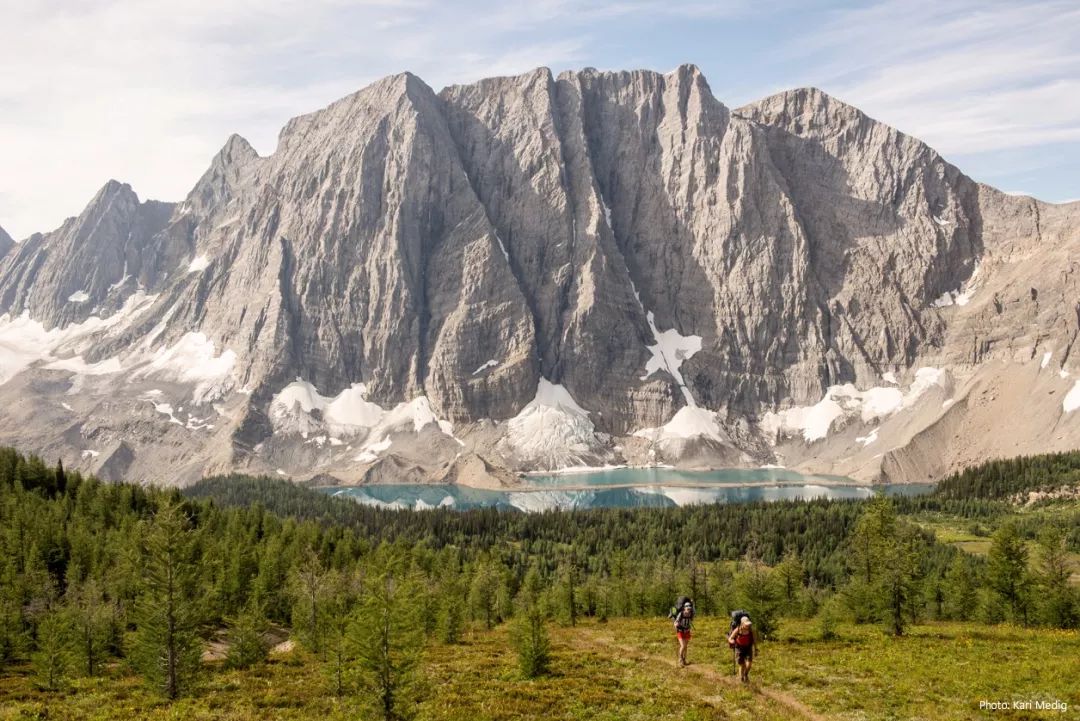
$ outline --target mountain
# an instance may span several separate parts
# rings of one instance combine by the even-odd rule
[[[274,154],[261,158],[242,137],[232,136],[182,203],[141,202],[127,185],[107,183],[82,214],[51,233],[34,235],[0,260],[0,442],[32,448],[111,477],[185,484],[211,471],[239,470],[345,482],[417,481],[502,485],[515,482],[513,471],[582,465],[671,463],[683,467],[775,465],[875,480],[917,481],[986,457],[1073,448],[1080,442],[1080,392],[1067,367],[1080,320],[1076,267],[1080,204],[1056,205],[1001,193],[966,177],[930,147],[815,89],[794,89],[733,110],[716,100],[698,69],[684,65],[671,73],[579,71],[553,76],[547,69],[434,91],[411,73],[392,76],[284,126]]]
[[[15,242],[7,232],[0,226],[0,259],[10,250],[14,247]]]

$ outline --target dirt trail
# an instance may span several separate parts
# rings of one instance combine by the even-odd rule
[[[708,665],[691,664],[683,669],[688,673],[695,674],[712,682],[723,684],[733,689],[747,688],[752,692],[783,706],[796,713],[802,718],[812,721],[827,721],[827,717],[819,714],[786,692],[765,687],[753,681],[748,685],[743,685],[734,678],[734,673],[730,674],[722,673]],[[663,664],[674,669],[675,665],[669,658],[650,653],[640,648],[617,643],[610,638],[593,634],[592,640],[602,645],[642,660]]]

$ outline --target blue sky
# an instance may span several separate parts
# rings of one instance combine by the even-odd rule
[[[1080,3],[973,0],[882,0],[878,2],[559,0],[506,3],[472,0],[449,3],[426,0],[61,0],[0,0],[3,80],[0,92],[0,224],[17,238],[54,227],[78,211],[109,177],[131,183],[140,196],[177,201],[184,196],[231,132],[241,133],[264,155],[273,151],[278,130],[289,117],[316,109],[387,74],[410,69],[435,88],[547,65],[555,71],[591,66],[603,69],[646,68],[667,71],[686,61],[699,65],[719,100],[733,107],[787,88],[812,84],[927,142],[971,176],[1006,191],[1028,193],[1055,203],[1080,197]]]

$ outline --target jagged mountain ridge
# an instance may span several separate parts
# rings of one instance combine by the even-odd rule
[[[1,226],[0,229],[0,259],[15,245],[15,241],[11,237]]]
[[[114,361],[179,407],[187,394],[215,410],[180,420],[133,392],[134,418],[168,425],[169,444],[191,478],[209,469],[286,467],[288,475],[331,473],[347,479],[456,477],[458,464],[523,468],[609,462],[739,465],[778,460],[866,477],[906,477],[894,455],[846,468],[846,447],[823,453],[826,442],[789,446],[790,417],[761,429],[766,414],[818,404],[838,384],[880,388],[887,373],[912,383],[918,365],[941,366],[960,379],[993,361],[1012,361],[1020,348],[1055,346],[1066,365],[1077,327],[1067,310],[1076,283],[1067,271],[1042,292],[1055,300],[1032,313],[1017,282],[1008,284],[1009,303],[944,305],[975,279],[1010,280],[1018,262],[1045,286],[1038,259],[1076,243],[1076,208],[1006,196],[971,181],[927,146],[814,89],[795,89],[732,111],[715,99],[698,69],[686,65],[671,73],[535,72],[434,91],[410,73],[393,76],[284,126],[275,153],[263,159],[240,137],[232,136],[183,203],[140,203],[129,187],[109,182],[81,215],[48,235],[34,235],[0,263],[0,311],[38,321],[43,332],[127,313],[123,321],[81,342],[78,365],[66,346],[34,369],[82,389],[97,382],[115,399]],[[160,439],[115,423],[93,407],[70,413],[99,419],[94,431],[122,452],[120,476],[158,465]],[[397,408],[413,419],[415,437],[401,431]],[[456,431],[421,423],[427,417],[454,422]],[[19,375],[0,392],[33,384]],[[1011,271],[991,278],[991,260]]]

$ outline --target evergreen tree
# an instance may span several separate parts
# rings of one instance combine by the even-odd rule
[[[1028,606],[1028,552],[1023,540],[1019,535],[1015,524],[1008,522],[1001,526],[994,535],[988,555],[987,580],[989,587],[1000,596],[1009,609],[1014,620],[1027,624]]]
[[[439,635],[442,642],[448,644],[454,644],[459,643],[464,624],[464,592],[459,574],[455,572],[449,572],[444,577],[439,602]]]
[[[782,603],[782,593],[773,570],[757,559],[749,558],[744,562],[735,578],[737,605],[746,610],[750,614],[755,632],[760,640],[767,638],[775,629]]]
[[[486,629],[491,629],[495,622],[497,610],[497,597],[499,585],[499,579],[492,566],[490,560],[485,558],[477,564],[473,576],[468,601],[475,617],[483,621]]]
[[[198,633],[202,619],[199,577],[200,564],[197,552],[197,532],[192,529],[183,505],[174,501],[164,501],[148,524],[144,525],[141,549],[143,580],[135,611],[136,628],[130,653],[134,667],[169,699],[174,699],[193,685],[200,667],[201,641]]]
[[[1055,527],[1047,527],[1038,536],[1038,564],[1036,580],[1039,591],[1038,596],[1038,610],[1040,623],[1057,628],[1075,628],[1078,624],[1079,609],[1076,590],[1070,585],[1071,570],[1062,532]]]
[[[387,566],[371,576],[367,582],[362,601],[349,630],[350,642],[360,673],[361,686],[372,694],[377,714],[385,721],[396,721],[413,717],[420,690],[418,670],[423,640],[420,623],[410,602],[416,585],[402,576],[402,571],[390,562]]]
[[[890,630],[896,636],[902,635],[910,618],[914,615],[914,604],[917,597],[917,578],[919,571],[918,541],[913,530],[909,527],[892,524],[890,537],[882,538],[880,573],[878,585],[878,599],[884,611],[883,615]]]
[[[944,615],[948,618],[965,621],[969,620],[974,616],[979,602],[976,582],[969,562],[964,554],[958,554],[950,566],[946,576],[943,592],[944,596]]]
[[[0,670],[23,651],[27,644],[28,639],[21,612],[21,602],[14,565],[5,559],[0,559]]]
[[[797,614],[801,611],[800,602],[803,589],[803,578],[804,570],[798,552],[794,549],[790,549],[784,556],[781,562],[776,566],[775,570],[782,595],[785,611],[790,614]]]
[[[843,592],[846,603],[854,615],[855,621],[861,623],[874,621],[880,618],[880,577],[885,545],[895,533],[895,512],[893,506],[885,498],[874,498],[865,508],[859,517],[847,542],[849,550],[848,561],[851,574],[850,579]]]
[[[38,625],[36,649],[30,658],[40,686],[47,691],[58,691],[63,687],[73,668],[74,664],[72,649],[72,629],[68,615],[58,608],[44,616]]]
[[[321,653],[327,617],[323,604],[326,595],[328,572],[314,548],[307,547],[301,556],[290,577],[289,591],[293,600],[292,611],[292,626],[299,639],[308,649],[317,654]]]
[[[547,673],[550,661],[550,644],[540,603],[541,593],[541,581],[539,573],[534,564],[528,571],[519,594],[519,607],[515,616],[511,632],[511,639],[518,654],[519,666],[523,676],[527,678],[533,678]]]
[[[95,676],[106,656],[112,630],[112,611],[105,599],[97,580],[92,578],[82,582],[69,582],[65,595],[74,639],[74,651],[81,667],[82,673],[88,676]]]
[[[228,648],[225,661],[225,667],[243,669],[263,662],[267,659],[269,648],[266,635],[269,628],[262,605],[255,599],[251,599],[238,615],[227,620],[228,630]]]
[[[338,696],[344,695],[347,683],[346,674],[353,657],[352,641],[350,635],[352,621],[351,614],[357,599],[357,589],[352,572],[334,570],[328,571],[323,592],[321,631],[322,647],[321,656],[325,661],[334,694]]]
[[[557,606],[563,623],[572,627],[576,626],[577,622],[580,598],[580,590],[579,571],[576,561],[572,558],[563,564],[559,576],[559,588]]]

